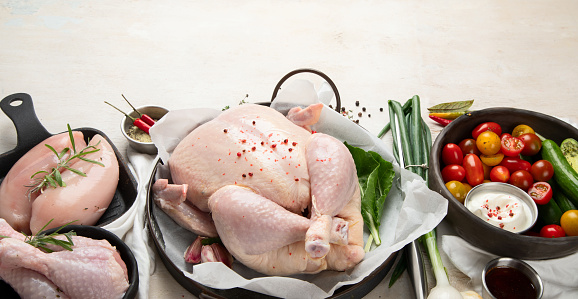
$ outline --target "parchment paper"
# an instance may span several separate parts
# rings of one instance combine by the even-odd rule
[[[155,213],[163,234],[167,254],[180,268],[189,271],[186,276],[204,285],[218,289],[227,289],[237,287],[284,298],[321,298],[331,296],[338,287],[359,282],[382,264],[389,256],[420,236],[435,228],[447,213],[447,201],[440,195],[430,190],[419,176],[399,167],[383,142],[358,125],[327,106],[333,95],[331,89],[324,83],[317,92],[311,82],[303,80],[296,80],[286,84],[270,107],[284,114],[292,107],[299,105],[303,107],[322,101],[325,105],[319,123],[313,126],[313,130],[331,135],[354,146],[377,152],[385,159],[393,163],[397,175],[391,190],[386,200],[380,230],[382,245],[371,250],[355,268],[347,272],[326,271],[312,275],[297,275],[289,277],[266,276],[249,269],[237,262],[232,270],[221,263],[206,263],[193,266],[185,264],[183,260],[184,249],[194,240],[194,236],[180,228],[158,209]],[[153,141],[159,150],[159,157],[166,162],[179,141],[199,125],[213,118],[222,111],[201,108],[171,111],[156,124],[150,132]],[[369,234],[366,229],[363,236],[366,241]]]

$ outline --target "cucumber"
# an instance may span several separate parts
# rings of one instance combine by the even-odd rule
[[[567,138],[561,143],[560,148],[562,152],[562,153],[573,169],[577,172],[578,172],[578,141],[572,138]]]
[[[551,163],[554,169],[554,179],[560,188],[573,203],[578,206],[578,174],[570,165],[562,153],[559,146],[553,141],[545,138],[542,143],[541,153],[543,158]]]
[[[563,211],[561,212],[565,212],[569,210],[576,210],[577,206],[571,201],[569,199],[561,190],[559,192],[553,193],[553,200],[557,203],[558,207]]]
[[[547,204],[543,205],[537,205],[538,209],[538,217],[540,221],[543,225],[547,225],[554,224],[560,225],[560,220],[562,216],[563,212],[556,202],[552,198]]]

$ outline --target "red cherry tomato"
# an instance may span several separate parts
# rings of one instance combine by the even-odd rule
[[[501,140],[507,137],[512,137],[512,135],[508,133],[502,133],[500,136],[500,138]]]
[[[463,160],[463,153],[459,146],[456,144],[452,143],[448,143],[443,147],[442,152],[442,161],[443,161],[445,165],[450,165],[457,164],[461,165]]]
[[[535,181],[544,182],[549,180],[553,177],[554,173],[554,170],[552,165],[549,161],[545,160],[539,160],[532,164],[531,169],[530,171]]]
[[[552,189],[550,185],[546,182],[536,182],[529,188],[528,193],[532,199],[537,203],[535,204],[544,205],[546,204],[551,200],[552,196]]]
[[[565,237],[566,235],[564,231],[561,226],[555,224],[551,224],[543,227],[540,231],[540,235],[541,237],[550,238],[554,238]]]
[[[537,154],[540,150],[542,146],[542,142],[539,137],[535,134],[531,133],[525,133],[527,134],[523,134],[518,137],[524,144],[524,148],[521,152],[522,155],[528,156],[532,156]]]
[[[519,155],[522,151],[524,147],[524,144],[522,140],[518,138],[510,136],[503,136],[501,139],[501,151],[505,156],[514,157]]]
[[[466,174],[465,176],[467,181],[472,187],[481,184],[484,180],[484,172],[481,160],[477,155],[473,154],[467,154],[464,158],[463,163],[463,167],[465,170]]]
[[[445,183],[449,182],[450,181],[463,181],[465,177],[465,169],[460,165],[455,164],[451,165],[448,165],[443,168],[441,172],[442,177]]]
[[[491,131],[495,133],[499,136],[502,134],[502,129],[500,125],[494,122],[487,122],[477,125],[472,132],[472,138],[477,139],[480,134],[486,131]]]
[[[508,183],[513,185],[525,191],[527,191],[533,183],[533,178],[531,174],[527,171],[523,170],[518,170],[511,173]]]
[[[490,180],[494,182],[498,182],[507,183],[510,177],[510,173],[508,169],[504,166],[494,166],[490,172]]]
[[[464,156],[468,154],[474,154],[479,155],[480,153],[479,149],[477,148],[476,141],[473,139],[470,138],[462,140],[459,144],[459,146],[462,151],[464,155]]]
[[[514,171],[521,170],[526,170],[524,171],[530,172],[531,168],[531,166],[530,162],[521,159],[516,157],[504,157],[500,163],[498,164],[501,166],[505,166],[512,174]]]

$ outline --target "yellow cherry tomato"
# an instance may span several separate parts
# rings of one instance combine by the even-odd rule
[[[490,178],[491,169],[494,167],[491,167],[485,164],[486,163],[481,163],[482,165],[483,170],[484,174],[484,178],[485,180],[489,180]]]
[[[493,155],[483,155],[485,154],[480,155],[480,158],[483,163],[484,164],[491,167],[498,165],[503,159],[504,158],[504,154],[500,152],[497,153]]]
[[[466,189],[462,183],[458,181],[450,181],[445,184],[446,187],[455,198],[463,204],[466,196]]]
[[[472,186],[467,183],[463,182],[461,183],[464,185],[466,192],[466,197],[467,195],[472,188]]]
[[[476,145],[482,154],[487,155],[493,155],[499,152],[501,148],[501,141],[499,136],[495,133],[491,131],[485,131],[480,134],[476,140]]]
[[[516,126],[512,132],[512,136],[514,137],[518,137],[524,134],[528,133],[535,134],[535,132],[530,126],[522,124]]]
[[[560,220],[560,223],[563,229],[566,233],[566,235],[571,236],[578,236],[578,210],[567,210],[562,216]]]

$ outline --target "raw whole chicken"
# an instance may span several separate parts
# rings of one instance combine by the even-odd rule
[[[32,176],[39,171],[48,171],[57,166],[58,158],[45,144],[51,145],[57,152],[61,152],[65,147],[72,148],[68,132],[50,137],[33,148],[14,164],[0,185],[0,218],[4,218],[15,230],[34,235],[52,219],[54,219],[47,228],[57,227],[73,221],[75,225],[94,225],[102,215],[112,200],[117,187],[119,175],[119,168],[115,153],[111,146],[106,139],[99,135],[95,135],[88,143],[101,150],[89,154],[84,157],[103,163],[105,167],[78,159],[72,161],[70,167],[86,173],[86,177],[81,176],[69,170],[61,169],[62,179],[67,186],[55,188],[49,187],[40,192],[29,193],[30,186],[34,183]],[[78,151],[86,147],[82,132],[73,131],[75,146]]]
[[[221,113],[218,117],[197,127],[178,144],[168,162],[173,183],[161,178],[153,186],[155,202],[182,226],[197,234],[207,236],[219,236],[224,245],[236,259],[248,267],[267,275],[288,275],[302,273],[317,273],[325,269],[343,271],[351,268],[363,259],[363,222],[360,210],[360,191],[353,158],[343,143],[329,135],[311,132],[309,127],[318,121],[323,104],[315,104],[304,109],[292,108],[286,117],[272,108],[259,105],[244,104]]]
[[[0,278],[10,284],[17,293],[23,298],[121,298],[128,288],[129,284],[126,265],[119,255],[118,251],[105,240],[96,240],[80,236],[72,236],[73,244],[72,251],[64,250],[60,247],[54,246],[52,253],[46,253],[24,242],[25,236],[12,229],[4,219],[0,219],[0,234],[7,237],[0,239]]]

